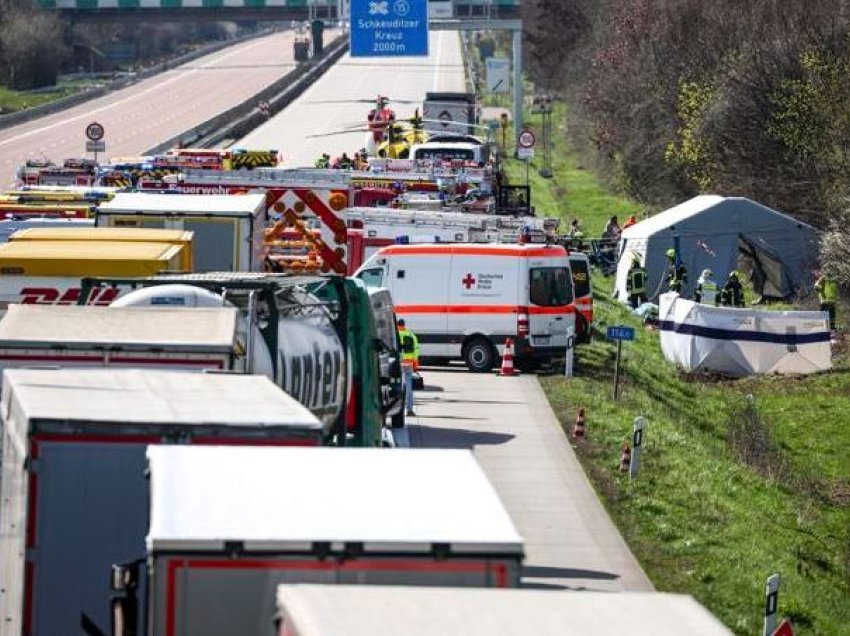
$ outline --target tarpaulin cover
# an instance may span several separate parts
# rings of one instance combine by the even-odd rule
[[[688,371],[703,370],[739,377],[754,374],[778,373],[783,374],[805,374],[829,369],[831,365],[831,346],[827,312],[814,311],[762,311],[740,308],[714,307],[687,300],[674,293],[665,293],[660,296],[659,319],[662,352],[667,360],[682,366]]]

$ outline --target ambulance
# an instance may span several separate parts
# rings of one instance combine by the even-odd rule
[[[419,338],[422,358],[443,360],[462,359],[472,372],[486,372],[494,366],[503,353],[506,339],[512,339],[517,364],[528,364],[564,357],[569,333],[575,330],[574,291],[567,251],[561,246],[534,244],[438,244],[394,245],[381,249],[366,261],[355,274],[369,287],[385,287],[390,290],[397,314]]]

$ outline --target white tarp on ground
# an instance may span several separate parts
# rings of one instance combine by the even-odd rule
[[[831,365],[831,346],[827,312],[816,311],[763,311],[740,308],[716,307],[699,304],[682,298],[676,293],[664,293],[659,300],[659,318],[662,352],[667,360],[680,365],[689,371],[702,370],[737,376],[772,373],[787,374],[805,374],[829,369]]]

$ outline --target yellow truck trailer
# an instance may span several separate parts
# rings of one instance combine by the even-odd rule
[[[15,241],[0,245],[0,311],[11,303],[44,304],[76,304],[80,296],[80,279],[87,276],[108,277],[128,277],[149,276],[171,271],[182,271],[184,246],[178,244],[143,242],[95,241],[91,242],[73,241]],[[108,305],[125,290],[105,287],[92,290],[86,304]]]
[[[93,241],[104,242],[164,243],[183,246],[182,257],[179,269],[185,271],[194,271],[193,243],[194,233],[190,231],[152,228],[114,227],[39,227],[19,230],[9,237],[9,242],[22,241],[74,241],[89,242]]]

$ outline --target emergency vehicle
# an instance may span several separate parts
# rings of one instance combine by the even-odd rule
[[[363,264],[356,274],[369,287],[387,287],[392,295],[396,312],[419,338],[422,358],[443,359],[462,359],[471,371],[484,372],[492,368],[502,353],[507,338],[513,339],[517,363],[545,361],[565,355],[569,330],[575,327],[574,295],[568,255],[564,247],[538,244],[429,244],[425,245],[395,245],[381,249]]]

